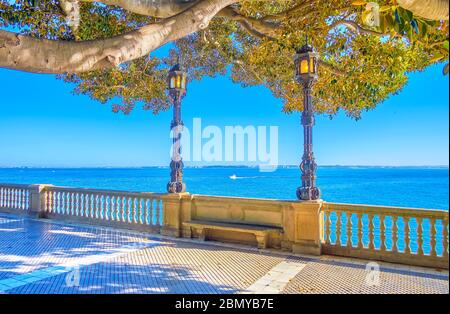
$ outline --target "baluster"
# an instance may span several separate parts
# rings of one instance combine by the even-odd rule
[[[63,204],[64,198],[64,192],[58,192],[59,204],[59,208],[60,214],[64,214],[64,208]]]
[[[404,217],[404,221],[405,227],[404,225],[405,233],[405,252],[406,254],[410,254],[411,253],[410,244],[410,218],[408,217]]]
[[[449,255],[448,246],[449,242],[448,241],[448,222],[449,224],[448,218],[442,220],[443,228],[443,257],[447,259],[448,259]]]
[[[362,219],[363,217],[361,213],[356,213],[357,223],[357,247],[358,249],[362,249],[364,248],[363,241],[363,228]]]
[[[24,206],[24,210],[28,210],[28,190],[26,189],[23,190],[23,194],[24,200],[23,199]]]
[[[380,250],[382,251],[386,251],[386,236],[385,219],[385,215],[381,215],[379,216],[380,220]]]
[[[95,216],[95,195],[93,194],[89,194],[90,211],[90,218],[94,218]]]
[[[11,189],[11,208],[15,208],[15,190],[13,189]]]
[[[13,189],[13,208],[16,209],[18,208],[17,191],[17,189]]]
[[[6,197],[6,206],[4,207],[9,208],[10,208],[10,200],[9,202],[10,198],[10,190],[11,189],[7,188]]]
[[[19,209],[19,190],[17,189],[15,189],[15,208],[18,209]]]
[[[154,203],[153,205],[154,199],[150,198],[149,201],[149,223],[150,225],[154,225]]]
[[[146,197],[144,200],[144,224],[146,225],[150,224],[148,222],[148,200]]]
[[[161,211],[160,200],[158,199],[156,199],[156,221],[155,225],[157,226],[161,226],[162,225],[160,221],[160,216],[161,218],[160,211]]]
[[[68,200],[69,198],[68,205],[68,209],[70,213],[71,216],[75,216],[76,215],[74,203],[74,199],[75,197],[74,192],[69,192],[68,195]]]
[[[16,190],[16,209],[20,209],[21,204],[20,203],[20,189],[16,189],[15,192]]]
[[[54,196],[55,192],[53,191],[48,192],[50,193],[49,200],[48,208],[49,212],[54,213],[55,213],[55,205]]]
[[[74,216],[73,198],[73,192],[69,192],[71,193],[68,193],[68,211],[70,211],[70,215]]]
[[[346,211],[346,219],[347,217],[346,226],[346,233],[347,241],[346,246],[349,248],[353,247],[352,246],[352,223],[351,221],[352,213],[348,211]]]
[[[12,189],[8,189],[8,208],[12,208],[12,204],[13,204],[12,200],[13,198],[13,194]]]
[[[72,204],[74,216],[79,216],[78,199],[78,192],[73,192],[72,199]]]
[[[21,189],[21,209],[24,210],[26,209],[25,196],[25,190],[23,189]]]
[[[51,191],[46,191],[45,194],[45,206],[44,211],[47,213],[51,212],[50,205],[50,203]]]
[[[432,218],[429,219],[430,225],[430,256],[435,257],[437,256],[436,249],[436,219]]]
[[[18,207],[21,211],[23,208],[22,192],[23,194],[22,190],[23,191],[22,189],[18,189]]]
[[[83,193],[79,193],[78,195],[79,203],[79,211],[80,217],[85,217],[85,204],[84,195]]]
[[[17,202],[17,209],[19,209],[20,210],[22,205],[21,202],[21,189],[17,189],[16,192],[17,196],[16,194]]]
[[[143,224],[143,213],[142,198],[138,198],[138,223]]]
[[[29,199],[30,201],[29,196],[29,192],[27,189],[25,193],[26,197],[26,204],[25,202],[26,206],[25,204],[27,210],[28,210],[30,209],[29,204]]]
[[[113,220],[114,213],[113,208],[113,195],[108,195],[107,198],[107,205],[108,213],[106,217],[107,217],[107,220]]]
[[[97,194],[95,194],[93,195],[94,199],[94,218],[97,219],[100,217],[100,211],[101,207],[100,200],[100,196]]]
[[[23,195],[23,189],[19,189],[18,192],[19,192],[18,197],[19,195],[19,209],[23,210],[24,209],[23,206],[24,208]]]
[[[396,216],[392,216],[392,252],[398,252],[398,227],[397,222],[398,220]]]
[[[137,223],[136,204],[136,198],[132,197],[131,198],[132,214],[132,218],[130,222],[133,223]]]
[[[11,206],[9,207],[14,208],[15,208],[15,190],[13,189],[11,189]]]
[[[61,206],[62,214],[66,214],[65,202],[66,196],[67,195],[66,192],[62,191],[64,192],[61,192]]]
[[[417,253],[418,255],[422,255],[424,254],[423,249],[423,225],[422,227],[423,219],[421,218],[416,218],[417,224],[417,242],[418,248]]]
[[[87,194],[84,194],[83,198],[84,198],[85,216],[87,218],[91,217],[90,216],[89,194],[85,193]]]
[[[52,191],[47,191],[46,194],[46,207],[45,211],[49,213],[52,213],[53,209],[52,211]]]
[[[335,212],[336,218],[336,246],[341,246],[342,241],[341,240],[341,212],[337,211]]]
[[[21,207],[23,206],[22,197],[22,189],[18,189],[17,192],[18,190],[18,209],[20,210],[24,209]]]
[[[118,216],[119,218],[118,196],[114,195],[112,198],[112,208],[111,206],[112,214],[112,219],[113,221],[117,221],[119,220]]]
[[[23,206],[24,210],[27,210],[28,209],[27,194],[27,189],[24,189],[23,192]]]
[[[373,250],[375,248],[374,243],[374,224],[373,219],[374,215],[372,214],[368,214],[368,229],[369,247],[367,247],[371,250]]]
[[[55,200],[55,212],[58,214],[60,214],[59,205],[59,191],[56,191],[54,196]]]
[[[107,218],[108,212],[108,205],[107,200],[108,196],[106,195],[100,195],[101,206],[100,209],[100,218],[103,220],[108,220]]]
[[[110,204],[110,197],[107,193],[106,195],[103,195],[103,208],[104,206],[102,213],[103,211],[102,219],[107,220],[107,221],[110,220],[109,217],[110,212],[109,208]]]
[[[129,222],[130,220],[130,209],[129,211],[130,205],[130,199],[126,196],[124,196],[123,199],[123,211],[125,216],[124,217],[123,222]]]
[[[128,197],[127,196],[123,196],[124,215],[124,217],[123,222],[128,223],[130,218],[129,205],[129,201],[130,201]]]
[[[125,214],[124,205],[123,201],[124,203],[124,198],[123,196],[119,196],[119,205],[120,217],[120,221],[124,222],[125,220]]]

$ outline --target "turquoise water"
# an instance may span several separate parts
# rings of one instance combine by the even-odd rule
[[[322,191],[322,198],[327,201],[332,202],[398,206],[440,209],[449,209],[449,168],[442,167],[319,167],[318,174],[318,184]],[[295,191],[300,181],[300,173],[297,167],[281,168],[274,172],[259,172],[258,168],[234,167],[210,167],[208,168],[186,168],[184,178],[189,192],[197,194],[266,198],[285,199],[295,199]],[[164,192],[169,176],[169,168],[135,168],[119,169],[97,168],[69,169],[0,168],[0,183],[21,183],[28,184],[43,183],[66,186],[137,191]],[[237,177],[233,180],[229,177],[233,175]]]

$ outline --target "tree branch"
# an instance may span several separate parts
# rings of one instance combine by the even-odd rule
[[[60,6],[66,17],[66,22],[69,26],[74,34],[76,34],[80,23],[80,13],[79,0],[59,0],[60,4]]]
[[[51,73],[55,74],[68,73],[78,73],[116,66],[120,64],[146,55],[164,44],[184,37],[199,30],[206,28],[213,17],[225,7],[240,0],[202,0],[197,4],[180,14],[154,24],[148,25],[131,32],[110,38],[99,40],[74,42],[40,39],[13,33],[8,31],[0,30],[0,67],[39,73]]]
[[[272,20],[281,20],[286,18],[291,15],[308,7],[309,6],[313,5],[317,0],[306,0],[306,1],[291,8],[282,12],[272,15],[268,15],[262,18],[263,21]]]
[[[343,25],[347,27],[351,30],[357,33],[362,33],[374,35],[379,36],[383,36],[384,34],[380,32],[373,30],[365,28],[364,28],[357,23],[353,21],[347,20],[341,20],[333,23],[329,26],[330,30],[335,28],[340,25]]]
[[[273,40],[276,36],[276,32],[278,29],[278,25],[271,23],[263,21],[264,20],[244,16],[231,7],[227,7],[219,12],[218,16],[227,18],[231,20],[236,21],[242,25],[249,33],[255,36],[260,38],[267,37]]]

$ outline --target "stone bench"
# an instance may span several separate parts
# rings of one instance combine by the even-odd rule
[[[189,234],[192,234],[193,228],[200,234],[199,238],[204,241],[207,239],[207,230],[215,230],[235,232],[245,233],[249,233],[254,235],[256,239],[259,248],[267,248],[268,243],[270,234],[278,234],[278,236],[282,233],[282,229],[278,227],[262,226],[244,224],[215,222],[197,220],[193,220],[189,222],[184,222],[183,225],[185,228],[189,228]]]

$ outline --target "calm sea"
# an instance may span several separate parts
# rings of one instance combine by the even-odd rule
[[[449,167],[319,167],[317,180],[324,200],[332,202],[354,203],[440,209],[449,209]],[[74,169],[0,168],[0,183],[19,183],[28,184],[43,183],[66,186],[134,191],[164,192],[169,176],[169,168],[90,168]],[[205,168],[185,168],[184,177],[189,193],[198,194],[283,199],[295,199],[295,191],[300,181],[300,174],[297,167],[280,168],[274,172],[259,172],[258,168],[234,167],[207,167]]]

